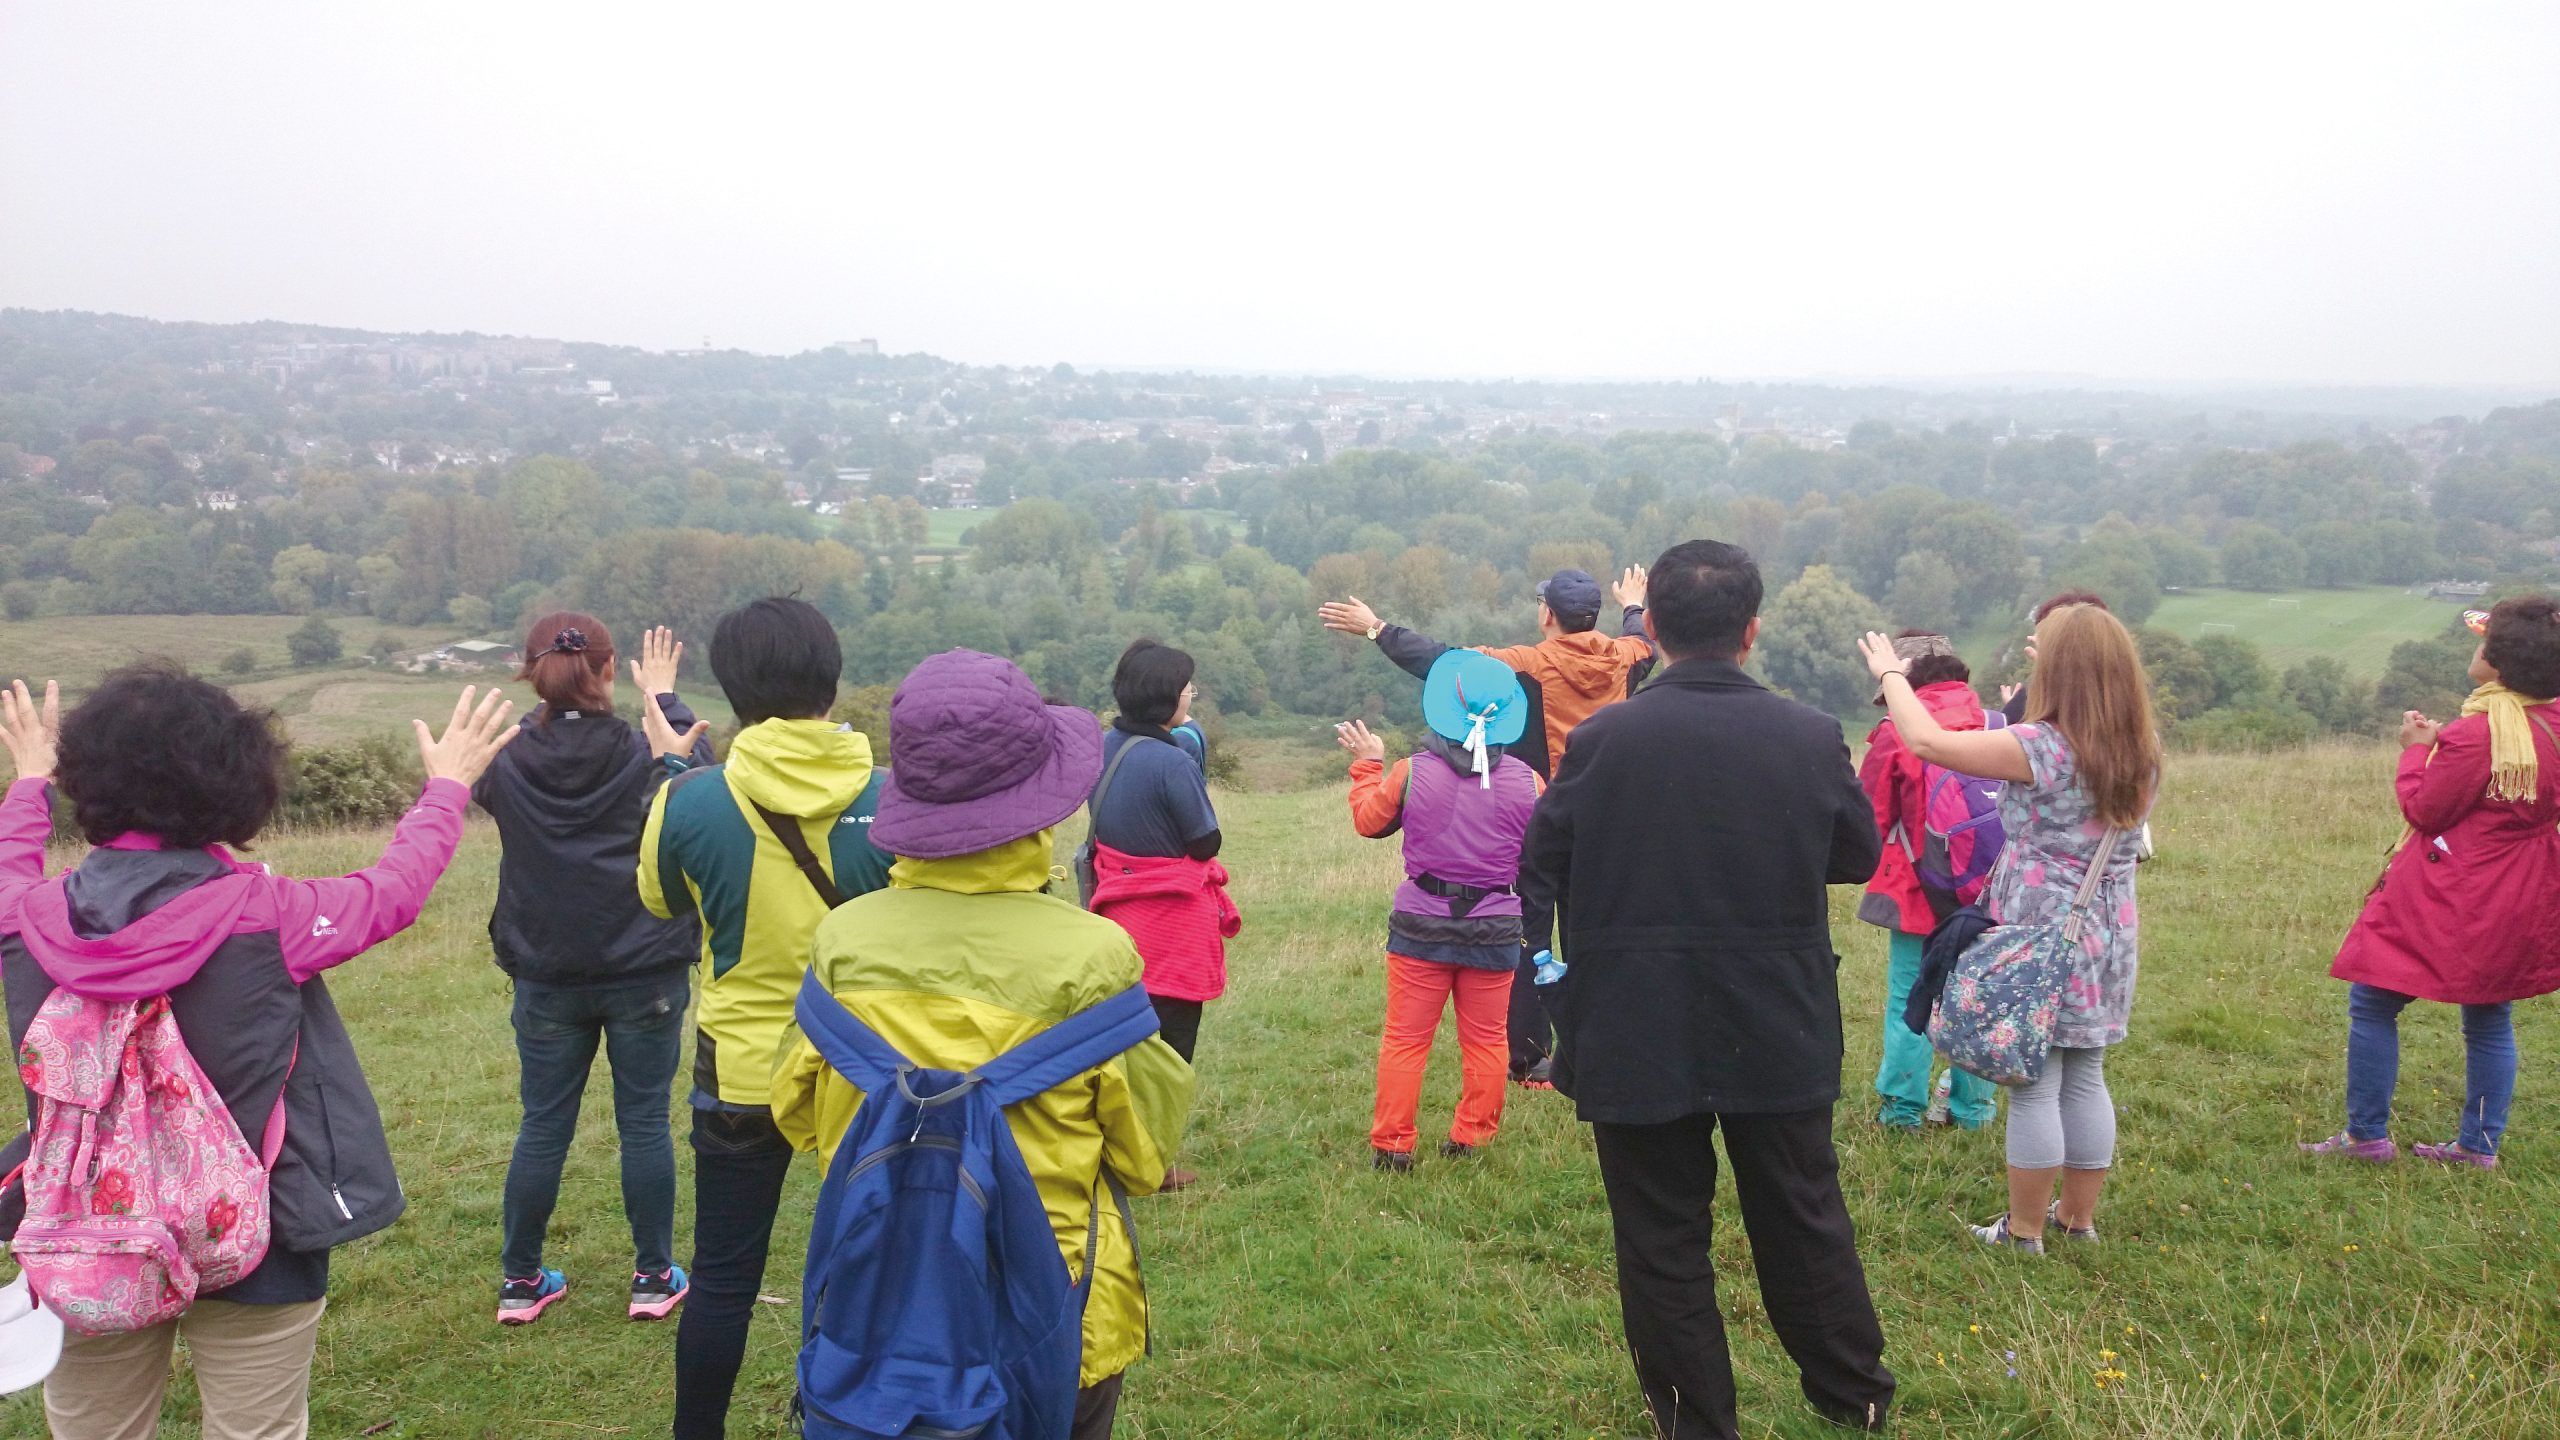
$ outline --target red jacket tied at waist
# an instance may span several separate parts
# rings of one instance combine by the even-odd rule
[[[1096,845],[1097,882],[1091,908],[1129,931],[1144,962],[1144,986],[1149,994],[1177,1000],[1204,1002],[1222,997],[1226,987],[1225,940],[1241,932],[1241,914],[1228,895],[1229,873],[1219,861],[1130,855],[1105,845]]]
[[[2534,799],[2517,803],[2486,798],[2492,764],[2488,719],[2469,716],[2444,726],[2431,759],[2427,748],[2413,745],[2401,755],[2396,782],[2401,809],[2412,830],[2336,956],[2331,975],[2442,1003],[2494,1005],[2560,990],[2560,832],[2560,749],[2547,725],[2560,726],[2560,704],[2534,708],[2539,776]]]

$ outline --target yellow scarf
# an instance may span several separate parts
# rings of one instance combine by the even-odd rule
[[[2461,715],[2486,714],[2490,722],[2492,770],[2487,797],[2501,801],[2530,801],[2536,796],[2538,783],[2538,754],[2527,706],[2548,703],[2521,695],[2493,681],[2476,689],[2463,703]]]

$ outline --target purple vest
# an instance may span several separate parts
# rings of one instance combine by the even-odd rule
[[[1412,878],[1427,875],[1452,884],[1508,892],[1516,883],[1523,840],[1538,797],[1536,775],[1524,761],[1506,755],[1494,769],[1491,789],[1483,788],[1479,776],[1459,774],[1437,755],[1426,751],[1412,757],[1401,820],[1406,881],[1396,892],[1392,908],[1400,914],[1446,918],[1454,915],[1453,901],[1425,890]],[[1518,918],[1523,912],[1517,893],[1486,894],[1468,913],[1472,918]]]

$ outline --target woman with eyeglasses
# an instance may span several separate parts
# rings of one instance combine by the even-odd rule
[[[1162,1037],[1188,1062],[1193,1059],[1204,1006],[1226,991],[1225,940],[1238,933],[1242,921],[1228,893],[1229,872],[1217,861],[1223,840],[1199,756],[1183,739],[1197,740],[1191,713],[1198,696],[1193,658],[1184,651],[1142,638],[1122,653],[1111,682],[1118,711],[1105,738],[1103,769],[1089,803],[1096,881],[1090,908],[1129,929],[1145,964],[1145,985],[1158,1013]],[[1196,1178],[1186,1171],[1171,1171],[1165,1189],[1179,1188]]]

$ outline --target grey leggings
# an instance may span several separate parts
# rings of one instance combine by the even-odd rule
[[[2115,1114],[2103,1074],[2105,1048],[2069,1048],[2054,1046],[2038,1079],[2011,1092],[2007,1132],[2007,1162],[2011,1168],[2035,1170],[2063,1167],[2079,1170],[2097,1170],[2111,1167],[2116,1133]]]

